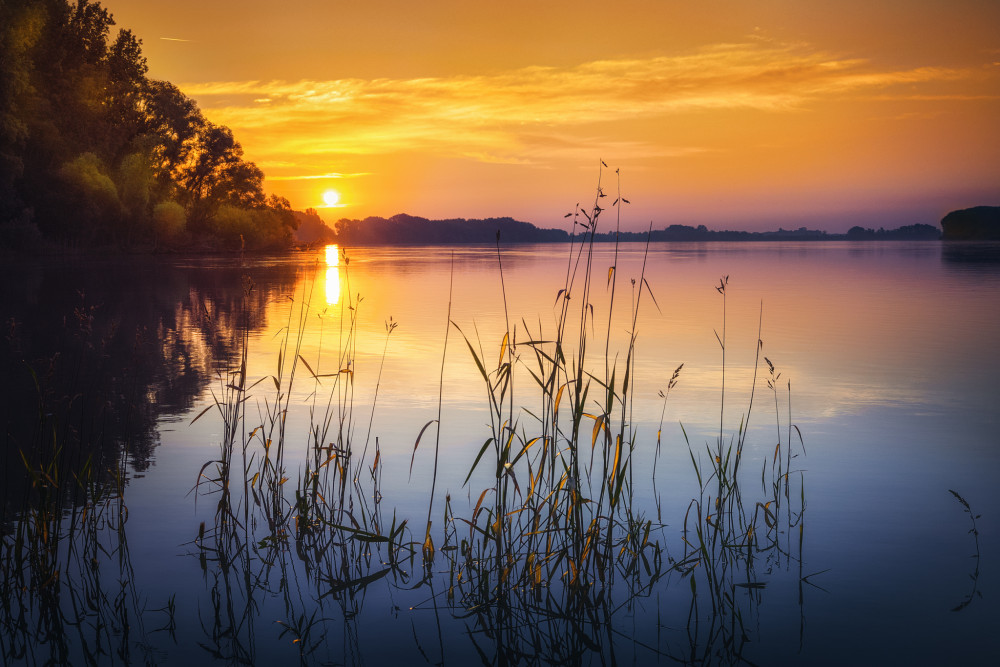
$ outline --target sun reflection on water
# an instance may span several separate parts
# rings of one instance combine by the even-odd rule
[[[339,246],[335,244],[326,245],[325,251],[327,267],[325,285],[326,291],[325,295],[327,305],[338,305],[341,288],[339,272]]]

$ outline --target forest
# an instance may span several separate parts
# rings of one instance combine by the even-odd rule
[[[45,244],[66,247],[112,247],[157,250],[183,249],[204,250],[281,248],[290,245],[297,222],[287,199],[264,194],[262,169],[244,158],[243,149],[229,128],[207,121],[194,101],[169,82],[150,79],[141,41],[127,28],[113,33],[114,17],[102,4],[88,0],[1,0],[0,5],[0,246],[16,249]]]

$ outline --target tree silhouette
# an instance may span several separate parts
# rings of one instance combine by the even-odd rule
[[[12,243],[16,230],[33,224],[49,239],[72,243],[161,244],[220,247],[236,243],[250,247],[288,243],[296,221],[280,200],[268,200],[263,191],[263,171],[243,157],[243,149],[228,128],[206,121],[195,103],[169,82],[149,80],[140,40],[127,28],[110,37],[115,19],[100,3],[87,0],[6,0],[0,4],[0,202],[0,245]]]

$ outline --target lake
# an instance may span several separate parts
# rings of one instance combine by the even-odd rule
[[[268,257],[11,258],[0,270],[3,422],[3,663],[304,664],[674,664],[983,664],[995,658],[1000,511],[1000,248],[928,242],[807,243],[526,245],[328,249]]]

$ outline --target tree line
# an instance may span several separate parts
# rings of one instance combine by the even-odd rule
[[[362,219],[341,218],[332,230],[324,228],[316,213],[310,210],[303,214],[300,231],[316,229],[305,242],[337,242],[349,245],[434,245],[460,243],[493,244],[498,238],[507,243],[541,243],[570,241],[570,234],[564,230],[538,227],[530,223],[508,218],[431,220],[402,213],[388,218],[373,216]],[[845,234],[834,234],[802,227],[798,229],[756,232],[727,230],[710,230],[704,225],[672,224],[663,228],[640,232],[622,231],[595,232],[592,240],[602,242],[698,242],[773,241],[887,240],[938,240],[941,236],[941,230],[932,225],[914,224],[890,230],[855,227]]]
[[[569,236],[565,231],[554,229],[541,229],[529,223],[508,218],[468,219],[463,218],[436,220],[405,214],[398,214],[388,218],[371,216],[361,220],[344,218],[337,221],[333,240],[348,245],[433,245],[459,243],[486,244],[495,242],[499,233],[504,242],[519,243],[559,242],[568,240]]]
[[[98,2],[85,0],[0,0],[0,245],[19,247],[41,238],[69,245],[114,245],[130,247],[222,249],[284,247],[290,243],[297,223],[287,200],[263,193],[263,172],[245,157],[231,130],[205,119],[195,102],[169,82],[150,79],[140,40],[129,29],[121,29],[112,37],[113,15]]]

